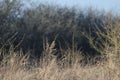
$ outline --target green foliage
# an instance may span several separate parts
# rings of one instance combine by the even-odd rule
[[[74,54],[74,45],[77,45],[77,49],[81,49],[82,51],[88,55],[94,55],[99,53],[100,54],[98,50],[92,46],[88,38],[82,33],[86,33],[88,34],[92,37],[94,38],[93,42],[98,41],[99,44],[96,45],[100,46],[99,37],[96,32],[99,32],[99,30],[105,32],[105,30],[103,27],[103,25],[107,25],[108,23],[109,22],[115,19],[118,20],[118,19],[112,16],[108,16],[108,14],[103,12],[103,13],[92,9],[88,9],[86,12],[73,8],[70,9],[66,7],[63,8],[56,6],[47,5],[41,4],[37,7],[24,10],[22,14],[20,14],[21,12],[21,3],[17,0],[12,0],[12,2],[8,0],[2,0],[4,1],[0,3],[1,10],[0,15],[0,47],[12,36],[17,32],[18,33],[14,41],[13,42],[14,46],[20,42],[22,39],[22,43],[20,44],[18,49],[22,48],[24,53],[25,52],[28,50],[32,51],[34,56],[35,55],[37,56],[41,55],[43,48],[43,39],[47,37],[49,42],[51,43],[56,37],[56,44],[55,46],[58,50],[57,54],[58,53],[60,53],[60,48],[65,49],[71,48],[73,50],[72,54]],[[90,52],[89,53],[89,54],[86,53]],[[23,38],[24,35],[24,40]]]

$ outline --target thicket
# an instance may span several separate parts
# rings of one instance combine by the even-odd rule
[[[103,37],[98,37],[100,36],[96,33],[103,31],[105,35],[106,34],[106,30],[104,26],[109,24],[110,23],[114,24],[114,20],[120,21],[118,20],[120,19],[116,17],[118,16],[114,16],[110,13],[99,11],[89,8],[84,11],[78,8],[71,8],[55,6],[42,4],[34,8],[29,8],[24,10],[21,8],[23,8],[21,4],[18,0],[11,0],[13,1],[8,0],[4,0],[0,2],[0,48],[1,52],[6,50],[6,51],[10,49],[12,44],[12,47],[16,50],[20,50],[21,48],[25,54],[27,51],[31,51],[32,55],[36,56],[37,57],[41,55],[44,48],[44,44],[47,39],[50,44],[53,41],[55,41],[55,47],[57,51],[55,55],[61,55],[61,50],[71,49],[75,49],[80,50],[84,53],[83,55],[93,56],[101,54],[100,49],[105,46],[103,45],[102,44],[102,40],[107,40]],[[92,45],[90,42],[90,37],[94,38],[93,41],[92,39],[93,43]],[[96,47],[93,46],[93,44],[96,45]]]

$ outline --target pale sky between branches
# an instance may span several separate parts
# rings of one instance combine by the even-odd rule
[[[31,3],[35,3],[33,4],[38,5],[40,3],[50,4],[54,5],[53,4],[62,6],[73,7],[71,6],[77,7],[86,8],[90,7],[100,10],[111,11],[117,13],[115,12],[120,13],[120,0],[31,0]],[[30,0],[28,0],[25,2],[29,1],[30,3]]]

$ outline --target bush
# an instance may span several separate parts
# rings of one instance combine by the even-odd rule
[[[106,25],[111,21],[116,20],[114,19],[118,20],[117,18],[111,15],[112,16],[108,16],[108,13],[104,13],[91,9],[87,9],[89,10],[85,13],[84,11],[79,10],[79,13],[77,9],[73,8],[70,9],[66,7],[62,8],[57,6],[53,6],[49,5],[41,4],[37,7],[35,8],[26,9],[22,14],[22,15],[15,13],[20,13],[20,11],[21,7],[17,7],[17,5],[15,5],[19,2],[16,0],[11,1],[13,2],[9,2],[9,0],[5,0],[8,2],[3,1],[4,4],[5,2],[4,6],[7,5],[7,6],[11,5],[10,9],[7,9],[7,14],[4,13],[4,9],[1,10],[0,16],[2,16],[0,20],[2,21],[0,24],[1,31],[0,36],[1,37],[0,41],[1,47],[3,43],[5,44],[9,38],[13,37],[12,39],[8,41],[8,44],[11,43],[15,46],[18,44],[20,45],[16,48],[17,50],[22,48],[24,53],[27,51],[32,51],[32,55],[36,56],[40,56],[42,54],[43,48],[44,39],[47,38],[50,43],[54,40],[56,41],[56,43],[55,47],[56,47],[58,51],[57,54],[59,54],[61,48],[64,49],[72,48],[76,45],[77,46],[77,50],[81,49],[85,55],[92,56],[97,55],[102,53],[96,48],[94,48],[89,41],[89,37],[88,39],[84,33],[91,35],[89,36],[94,38],[93,42],[95,43],[97,41],[98,44],[95,45],[99,46],[97,47],[100,48],[102,41],[101,43],[99,39],[99,35],[97,35],[97,32],[101,31],[106,32],[106,31],[104,28],[105,24]],[[15,35],[14,37],[12,36]]]

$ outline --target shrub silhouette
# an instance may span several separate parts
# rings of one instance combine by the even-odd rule
[[[59,52],[61,47],[63,49],[72,48],[72,38],[74,34],[75,45],[76,43],[77,45],[77,49],[81,49],[85,54],[86,55],[93,56],[97,54],[100,54],[99,50],[98,52],[94,47],[93,48],[89,42],[89,39],[84,35],[82,34],[85,33],[90,34],[91,37],[94,37],[94,41],[98,41],[99,44],[97,45],[99,46],[101,42],[98,39],[99,37],[96,32],[100,30],[105,32],[103,25],[105,25],[111,20],[117,19],[112,16],[108,16],[108,13],[105,14],[101,12],[91,9],[87,9],[89,10],[85,13],[85,12],[74,8],[70,8],[70,9],[66,7],[53,6],[49,5],[41,4],[37,7],[24,10],[22,14],[20,14],[21,10],[20,11],[21,7],[20,5],[18,8],[16,4],[20,3],[16,0],[11,1],[13,2],[9,2],[9,0],[3,0],[0,5],[1,6],[3,2],[4,4],[3,6],[6,6],[6,13],[4,8],[0,8],[1,9],[0,14],[0,45],[1,47],[4,43],[8,42],[8,46],[10,41],[11,42],[14,44],[15,47],[22,39],[22,42],[17,49],[21,49],[22,47],[23,52],[30,51],[28,50],[32,51],[32,55],[38,57],[42,54],[44,38],[46,38],[47,37],[49,42],[52,42],[55,38],[56,40],[56,44],[55,46]],[[17,34],[14,38],[9,41],[6,41],[10,38],[17,33]],[[8,7],[11,6],[10,8]],[[8,48],[10,47],[5,47]]]

